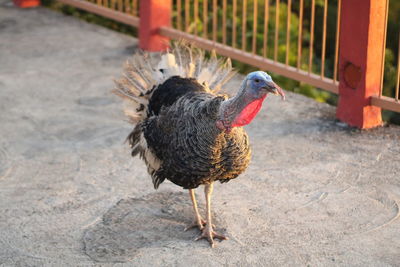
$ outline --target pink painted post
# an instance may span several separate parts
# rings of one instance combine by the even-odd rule
[[[15,5],[21,8],[26,8],[39,6],[40,4],[40,0],[13,0],[14,4]]]
[[[159,35],[159,28],[162,26],[170,26],[171,22],[171,18],[172,0],[140,0],[140,14],[139,37],[139,45],[141,49],[149,51],[163,51],[168,48],[169,38]]]
[[[371,96],[379,95],[381,84],[381,71],[384,57],[385,35],[384,30],[385,28],[386,0],[342,0],[341,13],[340,43],[339,66],[340,70],[339,101],[337,109],[337,118],[348,124],[362,129],[376,127],[382,125],[381,114],[381,110],[379,107],[371,106]]]

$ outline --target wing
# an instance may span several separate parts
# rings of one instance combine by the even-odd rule
[[[167,178],[171,181],[186,188],[193,187],[197,183],[199,178],[209,177],[214,166],[216,159],[220,157],[220,150],[215,149],[217,137],[221,132],[215,124],[220,104],[226,97],[220,96],[215,96],[205,93],[197,93],[183,96],[175,103],[169,107],[162,109],[158,116],[153,116],[146,121],[142,128],[148,147],[161,162],[160,168],[152,175],[155,187]]]

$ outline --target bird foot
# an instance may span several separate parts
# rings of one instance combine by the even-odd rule
[[[206,221],[204,219],[200,218],[200,220],[194,220],[191,224],[187,225],[184,229],[185,232],[193,228],[197,228],[196,227],[200,230],[203,230],[205,225],[206,225]]]
[[[226,240],[229,238],[225,236],[217,233],[214,231],[212,227],[205,226],[202,232],[203,233],[194,240],[197,241],[203,239],[207,239],[210,244],[210,245],[213,249],[215,246],[214,242],[214,238],[216,238],[222,241],[222,240]]]
[[[200,218],[200,220],[194,220],[191,224],[187,225],[184,229],[185,232],[189,230],[197,227],[200,231],[202,231],[206,225],[207,223],[204,219]],[[215,226],[213,223],[212,225],[213,229]]]

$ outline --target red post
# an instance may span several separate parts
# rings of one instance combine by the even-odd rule
[[[21,8],[26,8],[39,6],[40,4],[40,0],[13,0],[14,4],[15,5]]]
[[[381,109],[370,105],[370,96],[379,94],[381,85],[381,70],[383,62],[383,51],[385,44],[384,37],[386,6],[386,0],[341,0],[341,6],[340,48],[339,59],[340,78],[339,91],[339,101],[337,109],[337,118],[349,125],[364,129],[382,125],[381,114]]]
[[[159,27],[164,26],[170,26],[171,22],[171,16],[172,0],[140,0],[140,14],[139,37],[139,45],[141,49],[149,51],[163,51],[167,49],[169,40],[167,37],[161,36],[158,32]]]

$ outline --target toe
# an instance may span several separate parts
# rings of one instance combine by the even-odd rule
[[[194,241],[197,241],[205,238],[206,237],[202,234],[201,234],[195,238]]]
[[[184,229],[185,232],[191,229],[196,228],[197,228],[202,231],[204,228],[205,224],[206,224],[204,220],[201,220],[201,222],[198,222],[196,221],[191,224],[187,225]]]
[[[223,235],[219,234],[215,232],[213,232],[213,237],[221,240],[228,240],[229,238]]]
[[[212,248],[216,247],[215,246],[213,238],[211,233],[209,234],[207,234],[203,232],[202,234],[198,236],[195,240],[196,241],[203,239],[206,239],[209,243],[211,247]]]
[[[191,225],[189,225],[184,228],[184,232],[185,232],[193,228],[195,226]]]
[[[215,247],[214,238],[221,240],[225,240],[229,239],[225,236],[216,232],[208,225],[207,225],[202,229],[202,233],[194,240],[197,241],[203,239],[207,239],[212,249],[213,248]]]
[[[195,228],[199,228],[197,229],[201,230],[205,227],[203,226],[201,226],[197,224],[192,224],[194,225],[190,225],[184,228],[184,230],[185,232],[189,230]]]

